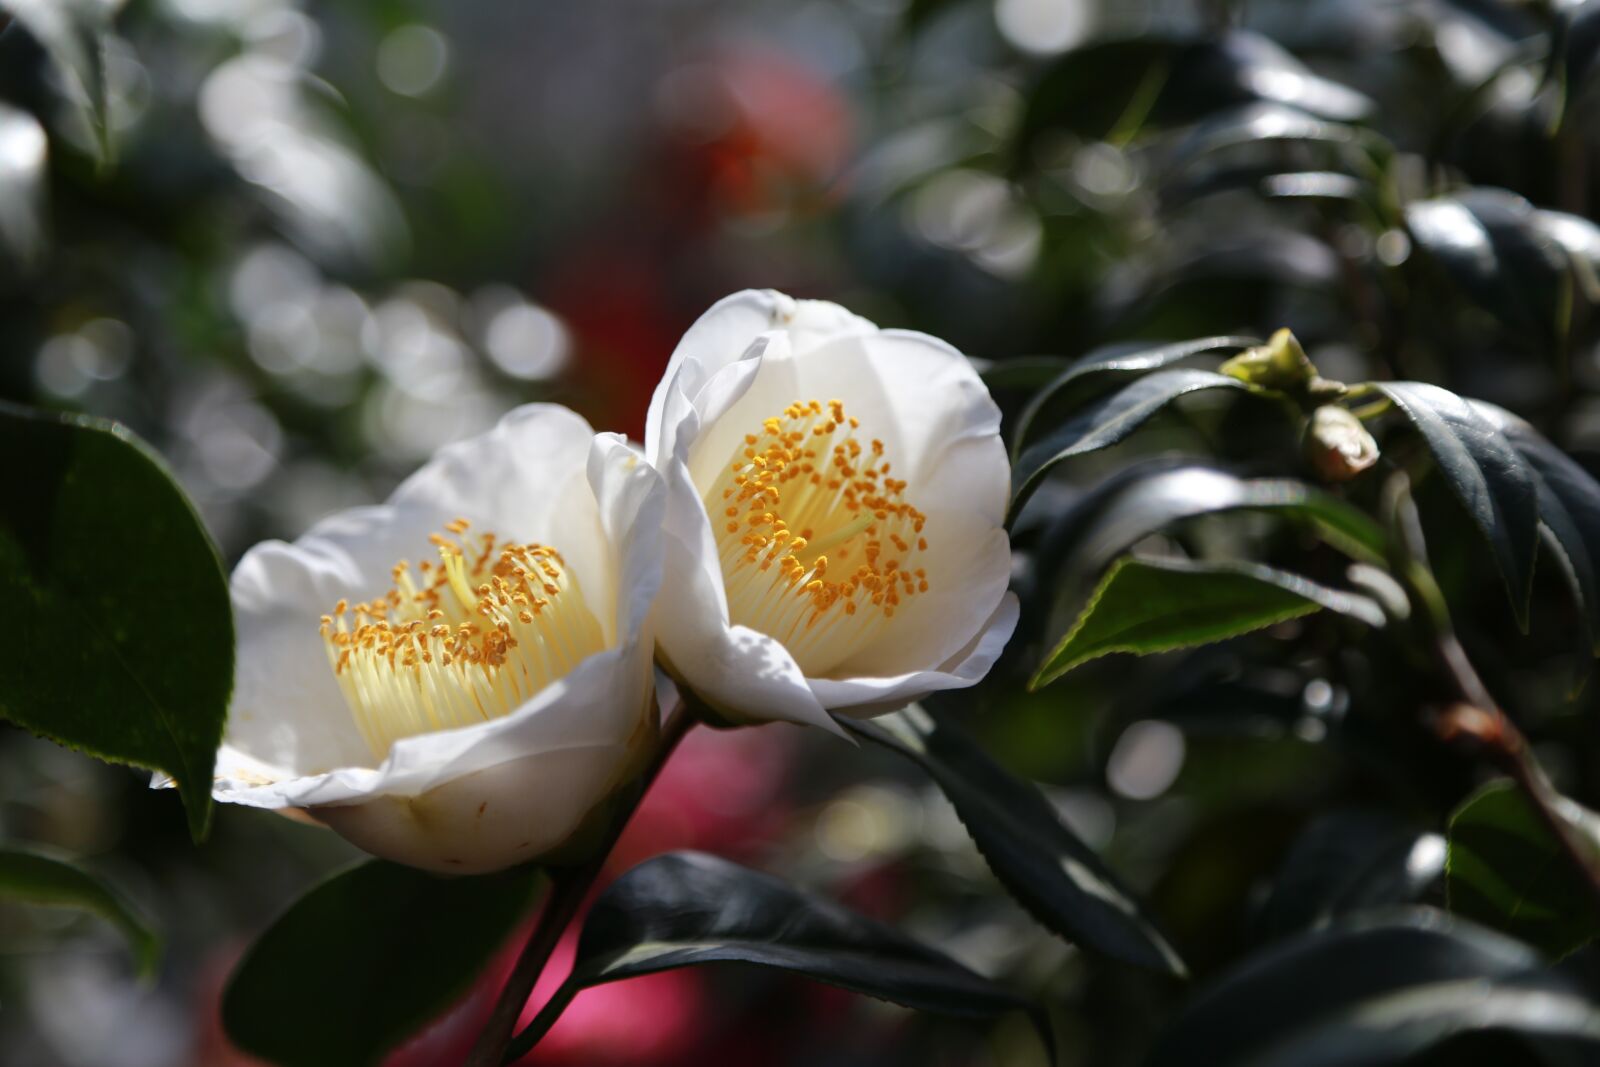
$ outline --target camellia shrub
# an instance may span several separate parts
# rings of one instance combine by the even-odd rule
[[[867,152],[847,193],[864,273],[902,300],[859,307],[748,288],[710,304],[670,351],[634,441],[552,399],[509,407],[488,429],[438,443],[383,501],[330,510],[291,540],[260,540],[227,572],[201,514],[159,453],[119,421],[53,404],[0,401],[0,718],[93,759],[140,769],[202,855],[218,803],[266,810],[324,829],[368,856],[306,890],[230,960],[218,1010],[227,1046],[282,1066],[573,1061],[558,1029],[585,990],[719,964],[837,987],[989,1036],[947,1049],[913,1025],[848,1062],[1311,1065],[1600,1063],[1600,743],[1591,673],[1600,647],[1600,484],[1592,475],[1600,279],[1591,100],[1600,11],[1595,4],[1305,4],[1348,35],[1298,47],[1284,4],[1202,4],[1169,26],[1154,14],[1033,49],[1022,3],[980,7],[1024,57],[1002,62],[1005,91],[938,130],[944,147],[913,168]],[[795,727],[839,781],[897,774],[927,811],[954,814],[962,879],[920,871],[913,847],[896,884],[835,893],[734,846],[766,829],[717,809],[720,794],[778,777],[754,739]],[[79,139],[67,189],[115,215],[119,104],[110,6],[0,0]],[[16,268],[0,312],[43,319],[61,296],[38,208],[51,140],[31,113],[0,102],[1,242]],[[0,899],[94,913],[121,931],[141,972],[158,972],[164,932],[93,862],[10,837],[0,840]],[[899,205],[931,244],[989,278],[959,301],[872,242],[884,205]],[[272,161],[229,159],[313,244],[333,239]],[[907,5],[894,40],[958,37],[976,9],[956,1]],[[350,154],[341,220],[388,217],[378,178]],[[707,830],[700,849],[639,845],[655,803]],[[607,1000],[605,1028],[629,1032],[691,987],[661,986],[661,999]],[[839,110],[808,82],[803,96],[843,155]],[[316,122],[283,122],[311,156],[341,142]],[[739,225],[781,194],[742,174]],[[755,141],[747,113],[700,148]],[[694,753],[695,736],[728,739],[723,765]],[[878,327],[881,305],[934,331]],[[972,946],[999,936],[1022,947],[986,956]],[[702,65],[754,80],[759,62]]]

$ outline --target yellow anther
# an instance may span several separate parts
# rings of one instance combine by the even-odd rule
[[[501,543],[494,533],[483,533],[470,564],[459,542],[435,533],[429,539],[437,548],[441,566],[421,563],[422,587],[415,583],[405,560],[393,568],[394,586],[388,593],[355,607],[357,625],[353,634],[345,629],[349,602],[341,599],[332,615],[320,618],[331,666],[356,722],[377,761],[383,759],[396,739],[425,730],[464,726],[507,714],[586,657],[606,647],[603,632],[585,603],[577,581],[554,549],[536,544]],[[460,539],[469,526],[460,518],[446,525],[447,534]]]

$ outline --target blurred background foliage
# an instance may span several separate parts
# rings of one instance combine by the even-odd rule
[[[20,23],[0,34],[0,398],[122,419],[168,458],[229,561],[260,537],[291,537],[328,511],[378,499],[433,449],[534,398],[569,403],[599,427],[639,434],[649,394],[681,330],[718,296],[753,284],[836,300],[880,323],[934,332],[984,362],[1010,422],[1067,361],[1104,345],[1293,330],[1327,377],[1426,380],[1521,414],[1592,472],[1600,465],[1600,123],[1600,5],[1557,0],[651,0],[625,4],[453,4],[438,0],[84,0],[61,8],[107,21],[100,64],[65,67]],[[1162,414],[1133,441],[1066,466],[1042,486],[1016,524],[1025,623],[1001,667],[979,691],[944,700],[1010,769],[1039,780],[1073,827],[1143,893],[1200,981],[1277,938],[1371,903],[1443,902],[1444,821],[1483,774],[1437,742],[1416,715],[1426,684],[1396,648],[1323,614],[1155,661],[1109,657],[1033,694],[1023,688],[1088,594],[1085,525],[1111,495],[1191,456],[1240,474],[1312,477],[1295,436],[1249,400],[1213,399]],[[226,805],[206,846],[190,845],[176,796],[9,728],[0,733],[0,835],[86,857],[166,933],[157,976],[142,983],[111,926],[49,909],[0,909],[0,1062],[30,1067],[242,1064],[216,1022],[220,983],[245,943],[290,899],[353,856],[332,834]],[[994,884],[944,800],[888,755],[774,727],[691,738],[624,839],[614,872],[667,847],[701,847],[781,872],[907,929],[1050,1004],[1065,1063],[1112,1067],[1141,1060],[1186,988],[1044,938]],[[1022,1018],[989,1029],[923,1017],[795,981],[713,971],[676,972],[584,992],[530,1063],[1023,1064],[1041,1055]],[[1438,478],[1417,483],[1433,562],[1473,660],[1565,794],[1600,807],[1600,730],[1575,608],[1552,570],[1537,572],[1530,633],[1519,633],[1486,549]],[[1158,536],[1191,555],[1284,561],[1314,576],[1339,564],[1297,531],[1258,517],[1200,518]],[[394,1063],[443,1063],[470,1038],[483,993],[398,1052]],[[1403,467],[1420,449],[1393,425],[1378,435]],[[1489,1038],[1494,1063],[1533,1055],[1519,1040]],[[1371,507],[1377,489],[1358,480],[1346,495]]]

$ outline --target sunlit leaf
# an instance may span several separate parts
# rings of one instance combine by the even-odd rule
[[[0,102],[0,250],[7,250],[26,267],[36,261],[43,244],[44,173],[47,151],[47,141],[44,130],[31,114]]]
[[[1282,143],[1309,144],[1341,152],[1360,142],[1360,132],[1353,127],[1320,119],[1288,105],[1261,102],[1209,116],[1188,130],[1172,149],[1165,165],[1173,169],[1188,167],[1211,154],[1244,145],[1258,146],[1264,143]]]
[[[1590,888],[1576,872],[1549,828],[1543,823],[1523,794],[1510,782],[1500,781],[1484,786],[1451,815],[1446,887],[1451,911],[1520,938],[1558,957],[1600,936],[1600,920]],[[1559,812],[1600,860],[1600,817],[1565,799]]]
[[[1382,562],[1385,552],[1385,534],[1371,518],[1341,499],[1301,481],[1283,478],[1246,479],[1208,467],[1188,465],[1147,470],[1132,468],[1102,489],[1087,495],[1079,505],[1071,543],[1058,549],[1071,555],[1074,570],[1094,573],[1140,539],[1182,521],[1206,515],[1245,511],[1276,515],[1303,523],[1325,541],[1359,561]]]
[[[111,150],[107,118],[108,106],[103,37],[110,30],[111,18],[123,0],[0,0],[0,9],[9,10],[19,22],[43,47],[71,85],[75,100],[85,111],[90,129],[94,131],[102,158],[109,158]]]
[[[126,938],[142,974],[152,974],[160,954],[160,940],[148,923],[113,887],[71,863],[35,852],[0,848],[0,901],[16,901],[37,905],[78,909],[98,915],[118,928]]]
[[[1020,451],[1036,424],[1049,419],[1054,412],[1066,413],[1098,393],[1103,393],[1124,381],[1198,355],[1216,352],[1231,352],[1259,343],[1255,338],[1240,336],[1217,336],[1155,345],[1137,341],[1109,345],[1091,352],[1052,375],[1019,415],[1014,437],[1016,451]]]
[[[1479,188],[1450,196],[1412,202],[1405,209],[1406,222],[1414,243],[1441,266],[1444,272],[1470,301],[1494,315],[1514,339],[1533,340],[1538,348],[1550,349],[1558,345],[1568,329],[1569,290],[1573,284],[1569,258],[1540,215],[1524,198],[1503,190]]]
[[[1150,969],[1178,975],[1186,974],[1183,962],[1135,898],[1101,859],[1074,834],[1035,786],[1010,774],[960,731],[916,707],[863,722],[839,715],[835,721],[857,736],[885,745],[922,767],[945,794],[999,881],[1043,926],[1086,949]]]
[[[1085,662],[1113,653],[1150,654],[1222,640],[1327,608],[1375,627],[1384,623],[1382,608],[1365,596],[1335,590],[1298,576],[1257,564],[1238,562],[1217,563],[1126,557],[1115,564],[1091,596],[1077,622],[1041,666],[1029,686],[1042,687]]]
[[[1062,461],[1103,449],[1122,441],[1162,409],[1180,397],[1205,390],[1249,390],[1240,380],[1208,371],[1181,368],[1137,378],[1117,392],[1094,399],[1022,451],[1013,468],[1014,491],[1011,512],[1013,518],[1047,474]]]
[[[233,677],[233,631],[227,585],[217,555],[193,508],[154,453],[116,423],[81,417],[55,417],[0,404],[0,454],[12,459],[0,481],[0,596],[12,620],[0,649],[0,718],[99,758],[165,772],[177,780],[194,837],[202,837],[209,822],[214,756],[222,734]]]
[[[485,876],[443,877],[382,861],[371,861],[331,877],[298,900],[254,944],[232,974],[223,996],[222,1017],[229,1036],[241,1049],[283,1067],[360,1067],[380,1063],[385,1053],[427,1023],[468,990],[533,905],[542,874],[528,867]]]

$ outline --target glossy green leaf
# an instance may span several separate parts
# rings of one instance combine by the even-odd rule
[[[1211,195],[1239,190],[1249,190],[1265,199],[1324,200],[1350,206],[1356,210],[1356,218],[1371,218],[1378,191],[1371,181],[1338,171],[1318,170],[1285,170],[1285,165],[1301,161],[1272,159],[1229,166],[1205,166],[1175,174],[1163,181],[1161,192],[1161,209],[1169,214]]]
[[[1502,432],[1461,397],[1437,386],[1418,382],[1386,382],[1377,385],[1413,423],[1432,454],[1438,470],[1488,544],[1511,601],[1518,624],[1526,631],[1537,547],[1539,518],[1538,491],[1531,468]]]
[[[102,759],[162,771],[175,777],[197,840],[208,827],[215,752],[222,736],[233,675],[233,633],[227,584],[214,548],[191,505],[155,455],[122,427],[99,419],[50,416],[0,404],[0,453],[11,460],[0,483],[0,596],[12,618],[7,640],[0,644],[0,718]]]
[[[1586,883],[1572,868],[1558,841],[1514,784],[1500,780],[1484,786],[1457,809],[1450,819],[1446,885],[1450,911],[1527,941],[1558,957],[1600,936],[1600,918]],[[1567,800],[1560,813],[1600,857],[1600,817]]]
[[[1245,145],[1256,146],[1273,143],[1307,145],[1323,149],[1319,156],[1346,152],[1353,146],[1360,147],[1362,136],[1358,128],[1321,119],[1293,107],[1267,102],[1257,102],[1209,116],[1189,129],[1173,148],[1165,161],[1167,168],[1174,171],[1190,167],[1212,154]]]
[[[991,1018],[1015,1011],[1036,1012],[1030,1002],[971,970],[938,950],[913,940],[889,926],[853,913],[831,900],[803,891],[776,877],[700,852],[673,852],[646,861],[619,878],[596,901],[585,921],[572,971],[554,1003],[564,1005],[579,989],[681,967],[713,963],[743,963],[779,969],[919,1010],[971,1018]],[[538,1034],[530,1034],[513,1047],[512,1056],[520,1054]],[[1043,1037],[1048,1041],[1048,1024],[1036,1016]]]
[[[1058,547],[1059,554],[1070,555],[1073,571],[1093,574],[1140,539],[1189,518],[1240,511],[1276,515],[1303,523],[1325,541],[1357,560],[1379,564],[1385,557],[1385,535],[1370,517],[1333,495],[1297,480],[1277,478],[1246,479],[1204,466],[1185,466],[1144,472],[1131,471],[1102,493],[1093,494],[1083,502],[1071,542]]]
[[[1560,551],[1564,574],[1585,623],[1584,646],[1591,651],[1600,653],[1600,588],[1596,576],[1596,554],[1600,552],[1600,483],[1523,419],[1491,403],[1468,401],[1474,410],[1506,437],[1532,471],[1541,523]]]
[[[1086,139],[1123,141],[1145,126],[1168,126],[1191,122],[1230,106],[1264,100],[1330,119],[1349,121],[1369,114],[1373,104],[1365,95],[1313,72],[1275,42],[1251,31],[1235,30],[1219,36],[1203,38],[1152,33],[1123,39],[1097,41],[1065,53],[1051,63],[1029,94],[1018,142],[1024,149],[1046,130],[1063,129]]]
[[[1340,809],[1318,817],[1300,831],[1289,850],[1260,909],[1257,925],[1264,938],[1277,939],[1373,908],[1416,903],[1443,878],[1446,849],[1444,839],[1437,833],[1425,832],[1379,808]]]
[[[1512,1031],[1533,1042],[1552,1037],[1580,1047],[1584,1055],[1600,1056],[1600,1008],[1579,983],[1545,967],[1533,948],[1430,909],[1414,908],[1354,919],[1268,947],[1213,983],[1167,1030],[1145,1063],[1147,1067],[1191,1067],[1202,1049],[1205,1062],[1256,1067],[1360,1067],[1402,1063],[1452,1037],[1491,1030]]]
[[[36,262],[43,245],[43,229],[44,173],[47,154],[47,139],[43,128],[32,114],[0,101],[0,251],[26,267]]]
[[[1178,975],[1187,973],[1182,960],[1133,895],[1099,857],[1067,827],[1054,807],[1032,784],[1010,774],[960,731],[914,707],[866,721],[836,715],[836,721],[852,734],[887,747],[919,765],[942,790],[998,880],[1041,925],[1085,949],[1152,970]]]
[[[122,0],[0,0],[0,8],[11,12],[17,20],[43,47],[72,86],[76,103],[82,107],[90,129],[94,132],[103,158],[109,158],[111,150],[107,119],[108,107],[103,38],[110,28],[111,17]]]
[[[1370,598],[1325,587],[1303,577],[1245,561],[1220,563],[1126,557],[1118,561],[1100,582],[1073,628],[1047,658],[1030,683],[1031,689],[1046,685],[1085,662],[1112,653],[1150,654],[1223,640],[1326,608],[1376,627],[1384,624],[1383,610]]]
[[[1221,390],[1249,391],[1240,380],[1209,371],[1179,368],[1139,377],[1113,394],[1095,399],[1022,451],[1013,468],[1014,490],[1010,516],[1014,519],[1033,492],[1056,465],[1072,457],[1084,455],[1119,443],[1166,406],[1183,396],[1202,391]]]
[[[1215,336],[1151,346],[1146,342],[1124,342],[1097,349],[1062,369],[1033,397],[1019,415],[1014,437],[1016,453],[1027,442],[1036,424],[1049,420],[1053,412],[1065,417],[1087,400],[1125,381],[1189,358],[1207,353],[1239,350],[1258,343],[1256,338],[1241,336]]]
[[[464,994],[532,908],[542,876],[537,869],[527,867],[485,876],[443,877],[382,861],[371,861],[331,877],[298,900],[253,945],[233,973],[223,995],[222,1016],[228,1035],[243,1050],[282,1067],[361,1067],[372,1064]]]
[[[1588,88],[1596,61],[1600,56],[1600,5],[1588,0],[1562,5],[1551,37],[1552,61],[1562,74],[1566,106],[1570,107]]]
[[[1549,350],[1558,345],[1566,332],[1571,281],[1571,264],[1562,244],[1553,237],[1542,214],[1523,198],[1503,190],[1478,188],[1450,196],[1412,202],[1405,209],[1406,223],[1414,243],[1441,266],[1443,271],[1471,302],[1496,316],[1513,339],[1532,342],[1535,348]]]
[[[78,909],[95,914],[115,925],[127,939],[141,973],[148,975],[153,972],[160,955],[160,940],[149,924],[127,900],[109,884],[66,861],[32,851],[0,848],[0,899],[38,905]]]

